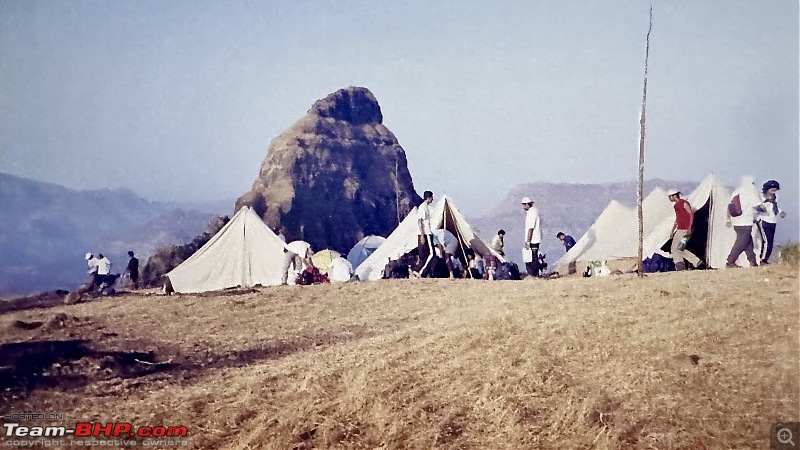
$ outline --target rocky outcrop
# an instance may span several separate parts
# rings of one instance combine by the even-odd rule
[[[301,239],[310,242],[315,249],[331,248],[344,253],[365,236],[372,234],[387,236],[421,199],[415,191],[404,151],[391,131],[382,124],[383,117],[376,99],[367,88],[351,87],[336,92],[314,103],[307,114],[273,140],[252,189],[237,200],[236,210],[245,205],[251,206],[271,228],[282,228],[288,240]]]

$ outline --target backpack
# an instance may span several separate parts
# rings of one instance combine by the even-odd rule
[[[515,263],[511,262],[503,262],[498,265],[495,271],[494,278],[496,280],[521,280],[519,269]]]
[[[743,214],[740,197],[737,193],[732,199],[728,206],[728,212],[731,217],[738,217]]]

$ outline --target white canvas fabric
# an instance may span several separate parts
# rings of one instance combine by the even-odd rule
[[[347,259],[355,269],[374,252],[386,239],[383,237],[375,235],[371,235],[365,237],[356,243],[347,255]]]
[[[419,230],[418,221],[418,215],[415,207],[398,226],[374,252],[356,268],[356,275],[362,280],[377,280],[381,278],[383,269],[389,260],[395,260],[417,247]],[[506,260],[488,247],[487,243],[483,242],[454,204],[448,197],[443,196],[431,206],[431,226],[435,229],[446,229],[459,238],[459,247],[465,249],[470,248],[483,257],[490,255],[497,257],[501,262]]]
[[[715,175],[711,174],[702,181],[698,186],[686,199],[696,212],[708,204],[709,208],[708,223],[708,236],[705,244],[707,265],[712,268],[725,268],[726,259],[735,241],[735,233],[733,229],[726,226],[727,218],[727,209],[731,196],[729,192]],[[645,257],[658,253],[669,256],[667,252],[662,251],[661,247],[670,239],[670,234],[674,221],[674,214],[662,220],[644,240],[644,253]],[[761,246],[761,238],[755,226],[753,231],[756,257],[758,258]],[[740,255],[737,264],[744,267],[749,265],[744,255]],[[694,220],[698,220],[697,215]]]
[[[176,292],[191,293],[212,291],[235,287],[251,287],[257,285],[279,285],[281,281],[281,272],[285,245],[251,208],[245,206],[215,235],[202,247],[183,263],[167,274]]]
[[[557,271],[563,271],[570,263],[587,261],[612,259],[617,249],[624,240],[628,239],[625,235],[630,225],[638,223],[635,210],[625,206],[613,199],[587,231],[565,255],[556,262]]]

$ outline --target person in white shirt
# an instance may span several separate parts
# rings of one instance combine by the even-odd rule
[[[92,253],[86,253],[85,258],[87,262],[88,270],[87,269],[88,279],[86,285],[86,292],[94,290],[100,283],[98,275],[98,259],[95,258]]]
[[[761,255],[761,264],[768,264],[772,252],[774,241],[774,237],[778,219],[786,216],[785,212],[779,208],[777,201],[776,193],[780,188],[780,184],[775,180],[769,180],[762,185],[762,196],[763,200],[762,205],[765,211],[759,215],[757,224],[763,240]]]
[[[310,244],[304,241],[293,241],[288,244],[284,250],[284,259],[282,269],[281,285],[287,285],[290,273],[294,277],[305,269],[305,266],[312,265],[311,260],[312,252]]]
[[[505,256],[503,249],[504,245],[504,237],[506,233],[504,229],[500,229],[497,234],[493,239],[491,243],[491,248],[495,251],[502,256]]]
[[[277,228],[276,230],[278,238],[285,244],[287,243],[286,238],[283,232],[283,229],[281,228]]]
[[[456,269],[451,258],[458,251],[459,243],[458,238],[449,231],[444,229],[437,229],[432,232],[437,256],[443,258],[447,264],[450,274],[450,278],[454,278],[456,274]],[[461,268],[463,271],[463,266]]]
[[[431,213],[430,206],[433,202],[434,196],[433,192],[429,191],[425,191],[423,195],[423,202],[418,208],[417,214],[418,216],[418,253],[419,261],[417,265],[412,269],[415,273],[419,274],[423,272],[433,256],[433,247],[436,243],[435,238],[432,232],[431,219]]]
[[[534,202],[528,197],[524,197],[521,202],[524,210],[526,210],[524,238],[525,236],[524,249],[525,252],[530,252],[530,262],[526,262],[526,270],[529,275],[535,277],[539,277],[539,260],[538,253],[542,235],[540,215],[538,209],[534,206]],[[528,261],[528,254],[524,260]]]
[[[758,266],[754,250],[754,244],[752,234],[752,229],[756,219],[756,215],[765,211],[760,197],[751,176],[744,176],[740,187],[733,192],[728,208],[728,215],[727,226],[732,227],[736,233],[736,239],[726,261],[726,267],[731,268],[739,267],[735,264],[740,254],[744,252],[751,267]]]
[[[468,267],[470,275],[474,279],[482,279],[484,275],[485,271],[485,263],[483,259],[480,255],[474,253],[473,249],[468,249],[466,255],[468,262]]]
[[[99,252],[97,262],[97,284],[100,286],[101,290],[112,285],[115,279],[116,278],[112,278],[110,274],[112,265],[109,259]]]
[[[352,264],[344,258],[339,257],[332,260],[327,270],[331,282],[346,282],[351,279],[353,272]]]

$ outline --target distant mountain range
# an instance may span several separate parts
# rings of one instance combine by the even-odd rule
[[[214,214],[207,211],[183,210],[177,204],[144,200],[127,189],[79,191],[52,184],[0,173],[0,253],[2,260],[0,267],[0,295],[27,294],[60,288],[71,290],[81,283],[85,276],[84,254],[102,252],[112,260],[115,272],[123,272],[127,263],[127,251],[132,249],[143,264],[156,247],[188,240],[201,233]]]

